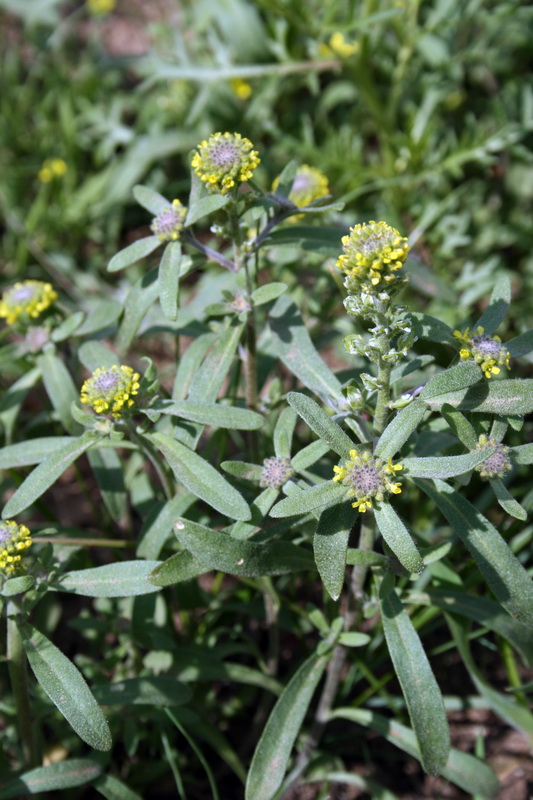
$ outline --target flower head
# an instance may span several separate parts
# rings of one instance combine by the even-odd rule
[[[460,350],[459,355],[462,360],[466,360],[472,358],[482,369],[486,378],[490,379],[492,375],[496,375],[500,373],[500,366],[504,365],[509,368],[510,353],[501,342],[501,339],[497,336],[489,336],[484,334],[484,327],[478,326],[474,335],[470,336],[468,327],[463,334],[459,330],[454,331],[454,336],[460,341],[463,346]]]
[[[273,457],[263,460],[263,469],[260,482],[260,486],[264,488],[268,487],[279,488],[285,484],[290,479],[294,472],[289,458],[282,458]]]
[[[89,10],[92,14],[99,15],[103,15],[107,14],[111,12],[115,9],[116,5],[116,0],[86,0]]]
[[[304,207],[328,194],[329,190],[328,179],[321,171],[315,168],[304,164],[298,168],[290,191],[288,197],[297,207]],[[279,178],[275,178],[272,187],[275,192],[279,184]],[[297,215],[292,217],[292,221],[302,218],[303,215]]]
[[[60,178],[64,176],[68,169],[67,163],[62,158],[54,158],[52,159],[48,159],[44,161],[38,173],[38,178],[41,183],[49,183],[56,178]]]
[[[30,547],[32,543],[30,532],[26,526],[18,524],[11,520],[2,520],[0,523],[0,571],[3,571],[8,576],[13,574],[22,558],[22,553]]]
[[[23,314],[34,319],[51,306],[58,296],[51,284],[35,280],[27,280],[18,283],[4,292],[0,301],[0,318],[5,318],[7,323],[11,325],[17,321]]]
[[[83,404],[90,405],[99,414],[111,412],[114,418],[120,418],[122,410],[130,408],[134,405],[134,396],[138,394],[140,375],[134,372],[131,367],[114,365],[110,367],[97,368],[84,383],[81,390],[80,399]]]
[[[345,274],[363,290],[373,294],[385,287],[395,279],[395,272],[401,269],[407,257],[409,248],[406,238],[401,236],[397,230],[386,223],[370,221],[369,223],[359,224],[350,229],[350,235],[342,238],[344,253],[338,258],[336,266],[345,272]]]
[[[178,199],[174,199],[171,205],[165,208],[152,220],[151,229],[154,234],[157,235],[162,242],[175,241],[179,239],[180,235],[187,212],[187,208],[183,206]]]
[[[348,487],[347,498],[355,498],[352,506],[362,512],[372,509],[373,500],[380,502],[384,499],[384,493],[401,494],[401,484],[390,479],[396,477],[396,472],[403,470],[402,464],[393,464],[391,457],[384,465],[379,459],[375,459],[368,450],[359,455],[358,450],[350,450],[350,458],[343,467],[334,466],[335,477],[332,479]]]
[[[192,159],[192,167],[200,179],[205,182],[210,190],[225,194],[235,187],[238,182],[246,182],[251,178],[260,161],[258,154],[249,140],[237,133],[231,134],[227,132],[223,134],[219,132],[202,141]]]
[[[489,479],[497,477],[503,477],[507,471],[512,469],[509,457],[509,447],[498,442],[493,438],[489,439],[484,434],[479,437],[476,450],[481,451],[495,448],[494,452],[475,468],[480,474],[482,478]]]

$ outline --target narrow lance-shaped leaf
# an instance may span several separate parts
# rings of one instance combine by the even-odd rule
[[[509,614],[529,627],[533,627],[533,583],[527,573],[493,525],[468,501],[459,494],[450,486],[441,480],[429,481],[417,480],[418,485],[431,497],[452,526],[455,533],[467,547],[496,597]]]
[[[26,623],[21,630],[23,643],[31,668],[43,689],[81,739],[97,750],[107,751],[111,749],[112,741],[107,721],[80,672],[64,654],[42,634]]]
[[[86,451],[102,439],[102,434],[87,430],[82,436],[55,450],[31,472],[5,505],[2,513],[3,517],[14,517],[29,506],[45,492],[63,473],[71,465]]]
[[[294,409],[285,407],[281,413],[278,419],[275,427],[273,436],[274,442],[274,450],[277,458],[290,458],[292,440],[295,426],[297,419],[297,415]]]
[[[509,278],[507,274],[501,273],[496,279],[495,283],[488,306],[473,327],[474,331],[479,326],[483,327],[486,335],[492,336],[506,316],[511,298],[511,286]]]
[[[491,447],[486,449],[458,456],[424,457],[415,457],[402,459],[402,464],[405,470],[405,474],[410,477],[433,478],[446,478],[461,475],[473,469],[487,459],[495,451]]]
[[[36,795],[42,792],[56,792],[75,787],[84,785],[98,778],[103,768],[97,763],[88,759],[68,759],[58,763],[49,765],[31,770],[4,784],[0,789],[0,800],[7,800],[27,795]]]
[[[163,587],[172,585],[189,580],[210,571],[210,568],[198,560],[189,551],[184,551],[175,554],[155,568],[148,578],[149,582],[159,587]]]
[[[478,441],[474,428],[465,416],[459,411],[453,408],[451,405],[444,403],[441,408],[441,413],[458,439],[470,450],[476,449]]]
[[[154,216],[156,216],[161,212],[168,208],[170,204],[168,200],[162,195],[150,188],[140,184],[138,184],[133,187],[133,194],[137,202]]]
[[[141,796],[134,792],[121,781],[112,775],[102,775],[93,783],[94,789],[100,793],[107,800],[142,800]]]
[[[216,531],[183,518],[176,520],[175,527],[176,536],[182,545],[201,563],[210,569],[214,569],[241,576],[252,577],[281,574],[289,572],[313,569],[314,565],[311,554],[305,549],[288,542],[277,541],[260,543],[234,538],[227,533]]]
[[[115,272],[123,269],[141,260],[150,254],[161,245],[159,237],[153,235],[137,240],[114,255],[110,261],[107,268],[108,272]]]
[[[124,473],[122,461],[116,451],[110,448],[94,449],[88,452],[87,456],[97,482],[102,499],[112,519],[119,524],[124,518],[127,513],[127,492],[124,480]]]
[[[65,364],[53,350],[47,350],[38,358],[37,362],[42,374],[43,382],[47,393],[61,423],[69,434],[76,435],[82,432],[82,428],[72,417],[70,409],[72,402],[79,403],[79,393]]]
[[[177,480],[198,497],[206,502],[221,513],[238,520],[250,520],[250,509],[241,495],[219,474],[215,468],[196,453],[170,437],[161,433],[146,435],[161,452],[174,474]]]
[[[417,738],[422,766],[428,774],[436,775],[440,773],[446,764],[450,750],[450,737],[443,699],[420,639],[394,588],[393,577],[386,575],[380,586],[380,596],[383,627],[390,655],[405,698],[411,721]]]
[[[145,676],[138,678],[134,678],[107,684],[100,684],[94,687],[94,696],[101,705],[132,705],[169,706],[178,705],[187,702],[191,699],[192,693],[188,686],[173,678],[153,676]]]
[[[415,399],[406,407],[397,414],[388,425],[382,434],[375,448],[375,456],[381,458],[387,459],[395,455],[408,439],[421,422],[427,409],[423,401],[419,399]]]
[[[424,397],[424,400],[431,409],[440,408],[445,402],[460,410],[481,413],[489,413],[503,415],[525,415],[533,412],[533,379],[504,379],[487,381],[482,384],[429,397]]]
[[[441,344],[445,343],[457,349],[457,340],[453,334],[453,330],[448,325],[437,318],[422,313],[414,312],[409,315],[413,326],[413,331],[419,339],[424,339]]]
[[[124,352],[129,349],[147,312],[157,299],[159,294],[158,269],[152,269],[135,283],[130,290],[126,299],[124,307],[124,315],[119,330],[117,340],[117,347],[120,352]],[[159,243],[159,239],[155,237]]]
[[[307,396],[297,392],[289,392],[287,395],[287,400],[313,431],[339,455],[345,458],[349,458],[350,451],[355,447],[354,443],[348,436],[320,407],[317,403]]]
[[[79,360],[88,371],[92,372],[101,367],[109,368],[115,365],[120,366],[121,362],[118,356],[107,347],[98,341],[91,340],[83,343],[79,349],[78,354]]]
[[[290,681],[274,707],[264,729],[255,751],[246,783],[245,800],[272,800],[282,783],[294,743],[300,731],[306,712],[319,681],[329,660],[330,654],[319,655],[318,650],[302,664]]]
[[[416,546],[407,528],[390,503],[382,502],[374,506],[374,514],[379,531],[404,568],[410,573],[421,573],[424,567],[424,563]]]
[[[155,586],[147,582],[148,575],[158,566],[160,562],[139,560],[113,563],[93,568],[72,571],[62,574],[55,584],[54,588],[80,595],[91,597],[127,597],[151,593],[158,590]]]
[[[528,515],[526,510],[513,498],[500,478],[495,477],[490,480],[491,486],[500,505],[508,514],[520,520],[525,521]]]
[[[218,404],[187,401],[159,400],[155,402],[147,411],[173,415],[198,423],[224,428],[244,430],[253,430],[262,427],[266,419],[258,413],[247,409]]]
[[[159,271],[159,297],[162,310],[166,317],[171,321],[176,320],[178,313],[178,303],[180,271],[182,251],[180,241],[167,243],[160,262]]]
[[[342,502],[323,511],[319,518],[313,541],[314,556],[317,567],[325,588],[333,599],[337,600],[341,593],[346,569],[346,559],[347,547],[350,533],[355,521],[356,513],[350,503]]]
[[[62,436],[49,436],[47,437],[40,437],[11,445],[5,447],[0,450],[0,469],[7,469],[38,464],[58,449],[74,441],[78,441],[78,437]]]
[[[273,507],[270,512],[270,516],[277,518],[299,515],[307,513],[315,509],[338,503],[346,497],[346,488],[340,486],[332,481],[326,481],[326,482],[301,491],[297,491],[277,503]]]
[[[284,293],[288,288],[287,284],[280,282],[273,282],[260,287],[253,292],[251,298],[254,306],[259,306],[276,299]]]
[[[428,404],[431,399],[436,403],[439,397],[444,397],[449,393],[467,389],[480,380],[482,376],[481,368],[472,361],[466,361],[457,364],[431,378],[422,391],[420,395],[421,399]],[[447,400],[440,400],[440,406],[441,404]]]

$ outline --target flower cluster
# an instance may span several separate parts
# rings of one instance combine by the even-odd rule
[[[350,229],[350,235],[342,238],[344,253],[337,260],[336,266],[344,272],[358,288],[369,293],[373,294],[390,284],[395,278],[395,272],[401,269],[407,257],[409,248],[406,238],[401,236],[397,230],[384,222],[369,221],[369,223],[359,224]]]
[[[480,474],[482,478],[489,479],[497,477],[504,478],[505,472],[512,469],[509,457],[509,447],[498,442],[493,438],[489,439],[484,434],[479,437],[476,449],[478,451],[495,448],[495,451],[484,461],[475,468]]]
[[[288,197],[297,207],[304,207],[321,198],[329,193],[328,179],[321,171],[315,168],[304,164],[298,168]],[[271,186],[275,192],[279,184],[279,178],[276,178]],[[291,218],[294,221],[301,219],[303,215],[297,215]]]
[[[165,208],[153,219],[150,227],[153,233],[158,236],[161,242],[175,241],[179,239],[180,235],[187,212],[187,210],[178,199],[174,199],[171,205]]]
[[[32,543],[30,532],[26,526],[18,524],[11,520],[2,520],[0,523],[0,571],[3,571],[7,576],[11,575],[16,571],[18,563],[21,561],[22,553],[30,547]]]
[[[492,375],[496,375],[500,373],[500,366],[504,365],[509,368],[510,353],[501,342],[501,339],[497,336],[489,336],[484,334],[484,327],[478,326],[473,336],[470,335],[468,327],[463,334],[459,330],[454,331],[454,336],[460,341],[463,346],[460,350],[460,355],[461,359],[466,360],[472,358],[482,369],[486,378],[490,379]]]
[[[231,134],[227,132],[223,134],[219,132],[202,141],[192,159],[192,167],[200,179],[205,182],[210,190],[226,194],[235,187],[237,182],[246,182],[251,178],[260,161],[258,154],[253,148],[253,144],[246,138],[237,133]]]
[[[294,473],[291,463],[289,458],[282,458],[272,457],[263,460],[263,469],[260,482],[262,488],[272,487],[277,489],[284,485]]]
[[[38,173],[38,178],[41,183],[49,183],[56,178],[60,178],[64,176],[68,169],[67,163],[61,158],[46,159]]]
[[[44,311],[51,306],[58,296],[51,284],[35,280],[28,280],[18,283],[4,292],[0,301],[0,318],[5,318],[9,325],[15,323],[21,316],[26,315],[31,318],[37,318]]]
[[[351,43],[346,40],[343,34],[339,32],[334,32],[329,39],[329,44],[323,44],[319,46],[319,51],[322,56],[329,57],[335,55],[345,59],[348,58],[358,52],[359,48],[359,44],[356,41]]]
[[[83,404],[90,405],[99,414],[111,412],[114,418],[120,418],[122,410],[130,408],[134,405],[134,396],[138,394],[140,375],[130,367],[113,365],[112,367],[103,367],[96,369],[84,383],[81,390],[80,399]]]
[[[334,466],[335,477],[331,480],[337,481],[348,487],[347,497],[356,499],[351,505],[362,513],[372,509],[372,500],[380,502],[384,499],[385,492],[396,494],[401,493],[401,484],[390,479],[396,477],[396,473],[404,468],[400,463],[394,465],[390,457],[384,465],[379,459],[375,459],[368,450],[359,455],[358,450],[350,450],[350,458],[343,467]]]

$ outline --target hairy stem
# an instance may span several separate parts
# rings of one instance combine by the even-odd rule
[[[121,421],[125,428],[130,439],[145,455],[149,459],[153,466],[160,481],[167,499],[171,499],[175,494],[175,488],[172,480],[167,471],[164,463],[156,449],[144,436],[138,434],[133,423],[126,418]]]
[[[7,611],[7,658],[9,675],[15,703],[17,720],[25,768],[32,768],[38,765],[38,761],[34,721],[32,717],[27,678],[27,663],[18,624],[14,617],[18,612],[18,607],[10,600]]]

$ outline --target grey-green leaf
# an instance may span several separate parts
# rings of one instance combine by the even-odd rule
[[[222,514],[238,520],[249,520],[251,515],[249,507],[241,495],[219,474],[215,468],[196,453],[170,437],[161,433],[149,434],[148,437],[162,453],[173,472],[177,480],[198,497],[206,502]]]
[[[483,383],[469,388],[446,392],[435,396],[424,396],[424,400],[430,408],[439,408],[443,403],[447,403],[460,410],[503,415],[525,415],[533,412],[533,379],[503,379],[501,380],[487,380]],[[465,366],[470,362],[465,362]]]
[[[88,569],[71,571],[62,574],[56,583],[54,588],[84,596],[93,597],[126,597],[152,593],[158,589],[147,581],[148,576],[161,562],[140,560],[119,562]]]
[[[485,335],[492,336],[501,323],[506,317],[511,299],[511,286],[509,278],[507,274],[501,273],[496,279],[488,306],[473,327],[475,330],[479,326],[483,327]]]
[[[147,312],[157,299],[159,295],[158,269],[154,268],[140,278],[131,288],[125,301],[123,318],[119,330],[117,340],[117,347],[120,352],[124,352],[129,349]]]
[[[172,678],[153,676],[143,676],[106,684],[100,684],[94,687],[93,692],[96,699],[101,705],[132,705],[169,706],[180,705],[189,701],[192,695],[191,691],[188,686]]]
[[[96,790],[107,800],[142,800],[141,796],[127,787],[124,783],[113,776],[109,775],[102,775],[93,785]]]
[[[14,517],[29,506],[45,492],[63,473],[73,463],[86,451],[93,446],[102,438],[101,434],[91,431],[86,431],[82,436],[55,450],[31,472],[8,501],[2,512],[3,517]]]
[[[148,187],[140,184],[138,184],[133,187],[133,194],[136,201],[154,216],[156,216],[167,208],[172,204],[164,196]]]
[[[458,340],[453,334],[453,330],[445,323],[438,319],[429,315],[421,313],[412,313],[409,315],[413,326],[413,331],[419,339],[425,339],[440,344],[445,343],[457,349],[458,345]]]
[[[442,405],[446,400],[441,398],[453,392],[468,389],[482,378],[482,373],[480,367],[472,361],[465,361],[459,363],[454,366],[435,375],[426,385],[420,394],[420,398],[429,404],[430,399],[434,401],[431,405],[435,405],[435,401],[440,400],[437,405]]]
[[[81,345],[78,352],[78,357],[80,361],[87,370],[92,372],[99,368],[104,367],[109,368],[115,365],[120,366],[121,362],[118,356],[107,347],[99,341],[93,340],[89,340]]]
[[[19,798],[28,794],[32,795],[44,792],[56,792],[86,784],[96,779],[101,775],[102,768],[99,764],[88,759],[68,759],[60,762],[31,770],[4,784],[0,789],[0,800],[8,800],[12,798]]]
[[[259,543],[233,538],[229,534],[216,531],[183,518],[177,520],[175,524],[176,535],[181,544],[202,564],[210,569],[214,569],[241,576],[252,577],[281,574],[289,572],[313,569],[314,565],[313,559],[308,550],[288,542],[274,541]]]
[[[26,623],[21,631],[23,643],[31,668],[43,689],[82,740],[97,750],[107,751],[111,749],[112,741],[107,721],[80,672],[64,654],[42,634]]]
[[[346,488],[340,486],[332,481],[328,481],[323,483],[302,491],[297,491],[277,503],[270,511],[270,516],[277,518],[299,515],[307,513],[315,509],[341,502],[346,496]]]
[[[72,442],[78,441],[78,437],[60,436],[56,437],[52,436],[29,439],[29,440],[4,447],[0,451],[0,469],[7,469],[38,464],[58,449]]]
[[[123,269],[143,259],[161,246],[161,242],[158,236],[153,235],[137,240],[114,255],[110,261],[107,268],[108,272],[115,272]]]
[[[386,576],[381,584],[380,593],[383,627],[390,655],[405,698],[410,717],[419,746],[421,762],[426,772],[432,775],[438,775],[446,765],[450,750],[450,735],[442,696],[419,637],[395,590],[392,577]]]
[[[61,423],[69,434],[76,435],[82,432],[82,428],[72,417],[70,409],[72,402],[79,403],[79,393],[75,386],[70,373],[61,359],[52,349],[46,351],[36,360],[42,373],[43,382],[48,395]]]
[[[223,405],[215,403],[198,402],[188,400],[184,401],[160,400],[152,405],[149,409],[165,414],[175,415],[194,422],[218,427],[243,430],[253,430],[262,427],[265,422],[265,418],[256,412],[242,408]]]
[[[149,578],[150,582],[159,587],[163,587],[186,581],[210,571],[210,569],[197,559],[188,551],[184,551],[175,554],[162,563],[154,569]]]
[[[224,207],[228,203],[229,197],[226,195],[215,194],[204,196],[190,204],[184,225],[185,227],[189,227],[204,217]]]
[[[329,655],[319,655],[315,652],[299,668],[286,687],[271,713],[254,753],[247,780],[244,800],[273,800],[283,780],[294,743],[299,733],[308,707],[329,659]]]
[[[343,502],[324,510],[320,515],[313,541],[314,556],[317,568],[326,590],[335,601],[341,594],[346,568],[346,555],[348,542],[351,530],[355,522],[356,514],[350,503]]]
[[[493,525],[469,502],[442,480],[431,481],[416,481],[434,501],[468,549],[498,600],[511,616],[528,626],[533,628],[533,583],[522,565],[515,557],[505,541]]]
[[[527,520],[528,515],[526,510],[513,498],[499,477],[495,477],[490,480],[490,483],[500,506],[510,515],[523,521]]]
[[[423,401],[419,399],[415,399],[395,416],[385,429],[376,445],[375,452],[376,457],[387,459],[395,455],[408,439],[421,422],[427,409]]]
[[[162,256],[159,267],[159,298],[162,310],[165,315],[169,320],[173,321],[177,319],[178,311],[179,282],[182,252],[180,241],[167,243]]]
[[[441,413],[457,437],[470,451],[476,448],[478,441],[474,428],[465,416],[459,411],[453,408],[451,405],[444,403],[441,408]]]
[[[390,503],[383,502],[375,505],[374,514],[379,531],[404,568],[410,573],[420,573],[424,568],[424,562],[407,528]]]
[[[494,451],[491,447],[486,449],[462,455],[456,456],[424,457],[415,457],[402,459],[402,464],[405,470],[405,474],[413,478],[417,477],[426,478],[447,478],[461,475],[473,469],[487,459]]]
[[[251,296],[254,305],[258,306],[275,300],[285,292],[288,288],[287,284],[280,282],[273,282],[260,287],[253,292]]]
[[[315,401],[303,394],[296,392],[289,392],[287,395],[287,400],[290,404],[304,420],[314,432],[340,456],[348,459],[351,450],[355,447],[354,443],[340,427],[340,426],[331,419]]]

